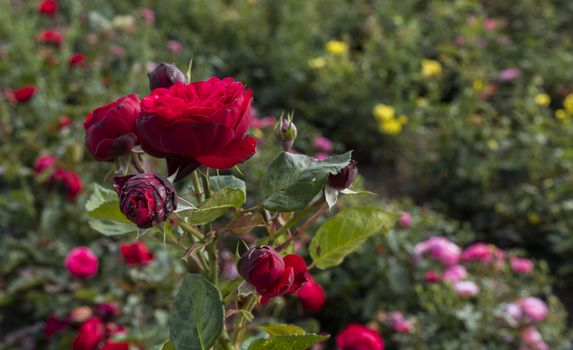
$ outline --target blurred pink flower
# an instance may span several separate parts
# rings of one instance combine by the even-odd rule
[[[406,229],[410,227],[412,223],[412,217],[410,213],[406,212],[402,212],[398,222],[398,226],[401,228]]]
[[[511,81],[516,79],[521,76],[522,72],[519,68],[509,68],[499,72],[498,79],[505,82]]]
[[[324,152],[321,152],[314,155],[315,160],[316,159],[319,160],[323,160],[328,158],[329,156],[329,154]]]
[[[527,327],[521,334],[521,339],[524,344],[529,348],[527,349],[536,350],[549,350],[548,345],[544,341],[540,332],[534,327]]]
[[[68,253],[65,259],[65,266],[68,271],[72,276],[83,279],[89,278],[95,276],[97,273],[99,264],[97,256],[93,252],[90,248],[81,246],[73,249]]]
[[[148,8],[145,8],[141,10],[141,15],[144,20],[149,24],[153,24],[155,21],[155,13],[152,9]]]
[[[314,138],[312,142],[312,146],[317,149],[327,153],[331,152],[333,150],[333,146],[331,141],[327,138],[323,136],[319,136]]]
[[[479,242],[474,244],[473,244],[466,248],[461,255],[461,260],[465,262],[479,262],[485,265],[493,265],[500,270],[505,264],[504,259],[505,253],[494,245]]]
[[[465,39],[461,36],[456,36],[456,38],[454,40],[454,44],[458,47],[460,47],[464,45],[465,43]]]
[[[529,259],[512,256],[511,258],[510,256],[510,263],[512,271],[516,272],[517,273],[529,273],[533,271],[533,262]]]
[[[444,272],[441,279],[445,282],[454,283],[462,280],[466,278],[468,274],[466,268],[460,265],[455,265],[448,267]]]
[[[424,279],[427,282],[434,283],[440,281],[441,277],[434,271],[430,271],[426,273],[425,272]]]
[[[175,40],[170,40],[167,42],[167,46],[168,50],[175,54],[180,53],[182,52],[183,48],[182,44],[179,42]]]
[[[414,256],[415,260],[418,260],[424,256],[428,255],[435,260],[446,266],[455,265],[458,261],[461,253],[461,249],[459,246],[445,238],[440,236],[434,236],[416,245],[414,251]]]
[[[272,127],[277,123],[277,119],[272,116],[268,116],[261,119],[257,118],[251,118],[251,121],[250,126],[253,128],[264,129]]]
[[[498,21],[494,19],[488,18],[483,21],[483,27],[487,30],[492,30],[496,29],[498,25]]]
[[[40,173],[49,168],[53,167],[56,163],[57,159],[53,156],[48,154],[44,155],[42,155],[37,158],[34,165],[34,170],[36,173]]]
[[[539,322],[544,320],[547,316],[548,312],[548,308],[545,302],[538,298],[534,297],[528,297],[520,299],[515,303],[521,306],[524,315],[533,321]]]
[[[471,281],[460,281],[455,283],[454,284],[454,289],[457,294],[462,297],[468,297],[477,295],[480,291],[479,287],[475,282]]]

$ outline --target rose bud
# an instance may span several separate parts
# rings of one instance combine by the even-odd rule
[[[126,244],[122,243],[120,247],[121,254],[126,264],[129,265],[141,266],[142,267],[146,266],[154,259],[154,255],[149,251],[147,246],[142,241],[137,241],[130,244]]]
[[[324,306],[326,302],[326,297],[324,291],[320,285],[307,273],[307,278],[308,282],[297,291],[296,294],[299,299],[302,303],[305,310],[309,312],[313,313],[321,311]]]
[[[105,304],[96,304],[93,308],[93,313],[99,318],[106,322],[110,321],[119,316],[121,312],[115,305],[107,303],[103,303]]]
[[[241,276],[258,290],[270,288],[278,284],[283,277],[285,269],[285,263],[279,253],[269,246],[263,246],[259,247],[253,247],[241,256],[238,265],[238,269]]]
[[[65,266],[68,271],[72,276],[83,279],[89,278],[94,276],[97,274],[99,262],[97,256],[92,252],[90,248],[86,247],[76,247],[70,251],[67,255],[65,259]]]
[[[402,212],[399,219],[398,224],[399,227],[405,229],[411,227],[412,223],[412,217],[410,213],[406,212]]]
[[[295,125],[292,120],[292,115],[289,115],[285,120],[282,115],[275,129],[277,136],[281,142],[282,147],[285,152],[289,152],[291,150],[295,140],[297,136],[297,129]]]
[[[339,350],[384,350],[384,342],[379,333],[367,327],[357,324],[351,324],[339,333],[336,337],[336,343]]]
[[[185,83],[186,79],[184,73],[179,70],[174,64],[161,63],[155,67],[152,72],[148,73],[149,83],[150,90],[152,91],[158,88],[168,88],[178,82]]]
[[[512,271],[518,273],[528,273],[532,272],[534,267],[532,261],[528,259],[512,256],[510,258],[510,263]]]
[[[36,86],[30,85],[29,86],[25,86],[11,92],[9,97],[15,102],[20,103],[24,103],[30,101],[32,97],[36,94],[37,90],[38,90]]]
[[[57,11],[58,5],[56,1],[54,0],[41,0],[38,6],[38,11],[42,14],[49,16],[54,16]]]
[[[256,151],[256,139],[245,135],[250,124],[251,114],[252,90],[246,90],[244,85],[229,78],[212,78],[206,81],[193,82],[186,85],[179,82],[167,89],[159,88],[152,91],[150,95],[141,100],[142,114],[136,119],[136,129],[144,151],[155,157],[166,158],[169,176],[177,172],[176,182],[185,177],[200,165],[216,169],[229,169],[251,157]]]
[[[89,114],[84,122],[84,127],[86,131],[86,146],[89,152],[97,161],[113,161],[116,157],[130,153],[133,146],[139,143],[138,139],[134,131],[135,125],[135,121],[140,112],[140,103],[138,97],[134,94],[125,96],[110,104],[95,109]]]
[[[329,175],[327,181],[328,181],[328,185],[336,189],[341,190],[348,188],[353,182],[356,177],[358,172],[357,167],[357,163],[355,160],[351,160],[349,164],[345,167],[338,173]]]
[[[120,210],[127,218],[141,228],[148,228],[156,225],[166,220],[169,216],[177,207],[175,190],[171,182],[158,175],[150,173],[123,176],[114,178],[115,183],[114,187],[120,198]]]
[[[46,29],[41,32],[39,36],[39,40],[44,43],[48,44],[52,44],[58,47],[60,47],[63,42],[64,38],[64,37],[60,32],[56,30]]]
[[[66,318],[59,318],[52,314],[53,315],[50,315],[45,324],[44,332],[46,337],[52,337],[53,335],[66,329],[71,325],[70,321]]]
[[[75,53],[68,59],[68,63],[70,67],[78,66],[83,64],[85,61],[85,57],[83,54],[79,53]]]
[[[92,318],[83,323],[78,330],[78,334],[72,343],[72,350],[92,350],[97,349],[100,342],[104,339],[105,335],[105,327],[103,322],[98,318]]]
[[[34,166],[34,170],[37,174],[41,173],[47,169],[54,167],[57,161],[56,157],[55,157],[51,155],[40,155],[36,160]]]
[[[59,168],[52,174],[51,179],[53,181],[62,184],[65,189],[67,193],[67,199],[71,201],[77,198],[77,197],[83,188],[83,184],[79,176],[75,172]]]

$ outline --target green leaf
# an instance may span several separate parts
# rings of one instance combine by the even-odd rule
[[[270,210],[282,212],[292,211],[304,208],[321,190],[324,186],[325,181],[328,175],[332,173],[337,173],[349,163],[351,158],[351,152],[331,157],[321,161],[315,159],[306,155],[283,152],[273,160],[267,169],[261,181],[261,190],[265,198],[263,205]]]
[[[96,209],[104,203],[109,202],[118,201],[118,197],[115,191],[107,189],[103,187],[98,184],[93,184],[93,190],[89,198],[85,203],[85,207],[88,212],[90,212]]]
[[[260,213],[244,212],[239,217],[235,218],[225,226],[225,228],[237,234],[244,234],[249,232],[255,228],[264,226],[264,219]]]
[[[272,325],[262,326],[260,328],[265,331],[271,336],[286,335],[305,334],[306,332],[305,330],[297,326],[290,324],[270,324]]]
[[[128,224],[115,221],[107,220],[102,220],[90,219],[87,224],[94,230],[104,235],[108,236],[112,236],[121,235],[133,232],[137,232],[137,226],[133,224]]]
[[[301,334],[297,335],[284,335],[276,336],[266,339],[260,339],[256,340],[249,346],[248,350],[305,350],[320,342],[321,342],[329,338],[326,336],[315,334]]]
[[[228,187],[226,187],[212,195],[212,197],[204,201],[198,206],[197,210],[193,210],[186,213],[187,222],[191,224],[200,225],[209,223],[214,221],[225,213],[229,208],[239,208],[245,203],[245,194],[242,190]]]
[[[220,175],[218,176],[211,176],[210,181],[212,190],[218,191],[226,187],[232,188],[239,189],[246,193],[246,185],[244,181],[235,177],[231,175]]]
[[[183,282],[175,298],[173,305],[169,322],[170,336],[172,342],[177,350],[207,350],[213,346],[223,329],[224,317],[224,311],[220,291],[202,276],[197,274],[187,274],[184,278]]]
[[[93,191],[85,205],[87,211],[90,218],[88,222],[89,226],[96,231],[108,236],[119,235],[137,231],[137,227],[126,218],[121,212],[119,208],[119,202],[118,197],[115,191],[107,189],[95,183]]]
[[[352,207],[350,208],[345,208],[336,215],[325,222],[318,230],[311,242],[309,249],[314,264],[321,269],[323,269],[340,264],[346,256],[355,251],[370,237],[379,232],[387,233],[399,216],[378,208],[364,207]]]
[[[165,342],[160,345],[157,346],[153,349],[158,350],[176,350],[176,349],[171,340],[166,340]]]

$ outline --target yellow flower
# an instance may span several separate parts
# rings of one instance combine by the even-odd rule
[[[494,139],[491,139],[487,140],[487,145],[489,149],[494,151],[498,149],[499,147],[499,146],[498,142]]]
[[[566,111],[570,113],[573,113],[573,94],[568,94],[563,102],[563,105]]]
[[[549,106],[551,102],[551,99],[549,95],[544,93],[543,93],[535,96],[534,100],[536,104],[540,106],[545,107]]]
[[[442,72],[442,67],[439,61],[427,59],[423,59],[422,62],[422,73],[423,77],[428,78],[440,75]]]
[[[475,80],[474,82],[473,80],[472,86],[475,92],[481,92],[482,91],[484,87],[484,83],[483,80]]]
[[[373,114],[376,119],[380,121],[385,121],[393,119],[395,115],[395,109],[391,106],[383,104],[378,104],[374,107],[373,112]]]
[[[323,57],[316,57],[318,58],[310,59],[308,62],[309,67],[314,69],[318,69],[323,68],[326,64],[326,59]]]
[[[408,121],[408,117],[404,115],[400,115],[397,120],[400,124],[401,125],[405,125]]]
[[[341,41],[335,40],[331,40],[326,43],[326,50],[330,53],[336,55],[343,55],[347,53],[349,48],[347,43]]]
[[[386,121],[385,121],[380,124],[380,128],[381,132],[382,132],[389,135],[396,135],[400,133],[402,128],[402,124],[397,120],[395,119],[391,119]]]
[[[567,120],[569,117],[568,113],[564,109],[560,109],[556,111],[555,112],[555,116],[558,120],[563,121]]]
[[[534,225],[538,225],[541,221],[541,220],[540,216],[536,213],[532,212],[528,212],[527,215],[527,219],[530,224]]]
[[[425,107],[429,105],[428,100],[426,98],[422,97],[418,97],[416,100],[416,105],[419,107]]]

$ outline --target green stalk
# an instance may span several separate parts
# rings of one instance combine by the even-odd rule
[[[302,210],[291,218],[288,222],[284,225],[270,238],[269,243],[273,244],[276,240],[278,238],[294,225],[315,210],[321,207],[323,203],[323,200],[318,200],[318,201]]]
[[[239,349],[242,338],[246,330],[245,325],[246,319],[243,313],[239,313],[236,318],[234,324],[234,333],[231,341],[234,345],[236,349]],[[255,306],[258,301],[258,295],[252,294],[248,296],[244,306],[241,308],[248,311],[251,313]]]

